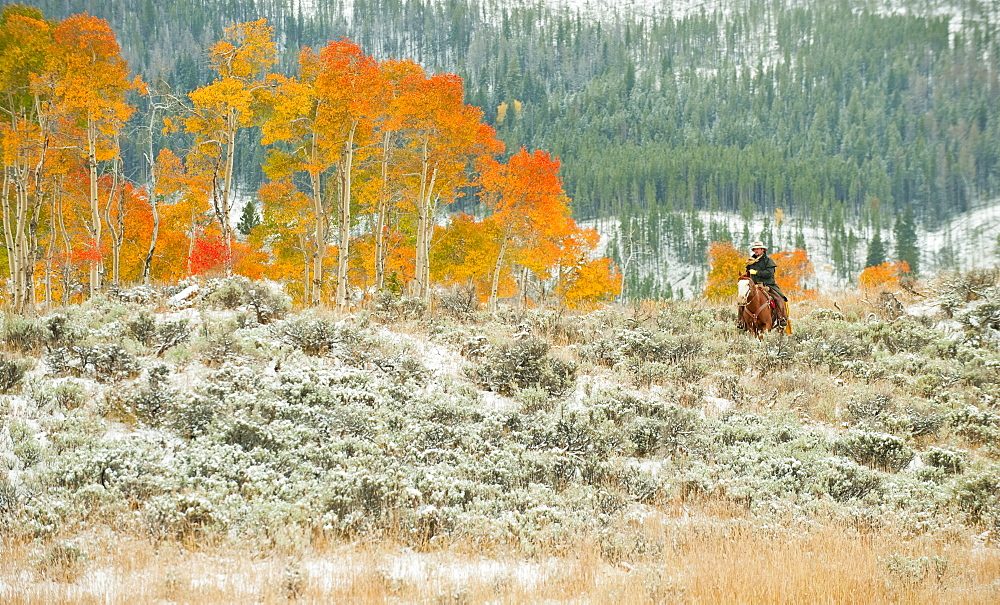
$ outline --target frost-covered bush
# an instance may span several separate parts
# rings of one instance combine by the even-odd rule
[[[849,432],[834,443],[833,448],[835,453],[848,457],[860,464],[890,472],[897,472],[906,466],[913,458],[915,453],[903,440],[891,434],[858,430]]]
[[[616,329],[612,334],[585,343],[579,348],[582,359],[598,364],[621,368],[628,371],[637,385],[646,386],[674,381],[698,382],[707,372],[697,359],[702,352],[703,344],[701,337],[690,334],[675,334],[661,331],[655,332],[643,327]]]
[[[929,466],[942,469],[944,472],[952,474],[959,474],[963,472],[966,464],[966,459],[967,455],[963,452],[954,451],[935,447],[931,447],[923,454],[922,458],[923,462]]]
[[[0,534],[10,532],[13,528],[17,520],[16,516],[21,506],[21,501],[17,487],[10,482],[5,473],[0,476]]]
[[[677,449],[688,431],[684,430],[687,424],[682,417],[675,419],[639,418],[629,423],[625,429],[633,446],[632,450],[635,456],[642,457],[653,455],[663,450],[672,452]]]
[[[935,289],[941,293],[936,302],[947,317],[952,317],[956,310],[964,307],[968,303],[995,295],[997,283],[1000,278],[996,269],[976,269],[964,274],[944,275]]]
[[[150,346],[152,340],[156,333],[157,324],[155,316],[147,309],[141,309],[137,315],[126,322],[126,326],[131,334],[138,342],[144,346]]]
[[[825,492],[837,500],[843,502],[851,500],[864,498],[872,491],[879,488],[884,483],[884,476],[877,472],[856,464],[850,459],[839,457],[834,457],[824,460],[824,467],[819,474],[819,482]]]
[[[427,303],[421,298],[402,296],[389,292],[383,292],[375,296],[373,315],[376,320],[388,323],[423,318],[427,312]]]
[[[996,443],[1000,435],[1000,414],[991,410],[980,409],[974,406],[969,405],[953,411],[948,416],[948,422],[954,429],[956,433],[974,443]]]
[[[478,310],[479,306],[478,296],[474,285],[459,285],[451,288],[439,294],[437,308],[458,319],[466,319],[470,317]]]
[[[896,353],[904,351],[918,352],[929,344],[940,338],[940,334],[930,328],[920,324],[916,318],[904,316],[890,323],[886,322],[874,322],[866,324],[861,333],[863,339],[873,345],[882,347],[892,353]]]
[[[554,396],[564,395],[574,386],[576,378],[576,369],[575,364],[561,360],[548,354],[549,344],[532,336],[523,339],[492,346],[488,352],[484,354],[480,362],[472,366],[468,371],[474,380],[488,390],[509,396],[524,388],[535,387],[543,389]]]
[[[44,574],[58,581],[67,582],[73,581],[79,576],[88,557],[87,552],[73,541],[58,541],[48,547],[39,560],[39,567]]]
[[[995,466],[961,478],[953,485],[953,496],[960,509],[967,513],[973,522],[980,522],[988,518],[1000,518],[1000,467]]]
[[[81,340],[83,336],[83,328],[74,321],[68,313],[64,312],[55,312],[41,319],[41,325],[43,329],[44,344],[47,349],[63,346],[69,346]]]
[[[89,365],[98,381],[111,382],[135,376],[141,371],[141,364],[137,358],[120,345],[113,343],[99,343],[90,347],[76,347],[81,360],[86,359],[81,365],[85,370]],[[86,353],[82,349],[87,349]]]
[[[22,468],[27,468],[32,466],[42,460],[43,448],[36,438],[35,432],[30,426],[23,422],[17,421],[12,421],[8,426],[8,432],[11,439],[13,455],[19,460]]]
[[[168,386],[170,368],[163,364],[159,364],[150,368],[147,372],[147,383],[135,391],[129,398],[129,403],[137,418],[152,425],[158,425],[164,421],[166,413],[176,396],[176,392]]]
[[[183,494],[164,494],[148,500],[143,510],[143,515],[152,536],[158,539],[171,538],[181,539],[196,537],[213,528],[221,519],[213,502],[202,494],[192,493]]]
[[[862,393],[851,398],[847,404],[847,410],[851,419],[855,422],[870,422],[883,419],[893,410],[893,402],[891,394],[877,392],[875,393]]]
[[[141,371],[141,362],[121,345],[116,343],[97,343],[88,345],[84,344],[53,349],[45,358],[46,364],[52,373],[58,375],[72,374],[78,376],[92,376],[102,382],[112,382],[133,377]]]
[[[1000,297],[982,303],[958,315],[956,319],[965,328],[964,335],[964,343],[969,346],[989,349],[995,351],[1000,347]]]
[[[45,341],[45,330],[40,321],[33,319],[16,316],[10,316],[5,319],[0,337],[8,350],[24,353],[32,352],[40,348]]]
[[[191,330],[188,319],[159,322],[152,313],[144,308],[134,317],[126,322],[126,326],[133,337],[143,346],[152,348],[157,356],[162,356],[165,351],[188,340]]]
[[[21,382],[25,374],[32,364],[29,360],[23,359],[7,359],[0,356],[0,393],[8,392]]]
[[[230,278],[210,280],[206,285],[208,292],[203,299],[205,304],[219,308],[235,310],[245,307],[253,312],[258,323],[263,324],[285,317],[291,309],[291,302],[290,298],[273,285],[265,282],[255,282],[241,276],[230,277]]]
[[[856,329],[847,324],[833,322],[829,324],[819,323],[809,323],[804,321],[796,323],[794,339],[797,344],[796,360],[811,368],[820,368],[825,367],[831,372],[841,372],[849,362],[866,359],[870,356],[871,346],[858,337]]]
[[[122,301],[145,305],[151,305],[163,298],[160,289],[153,286],[139,285],[124,289],[112,288],[110,293]]]
[[[343,322],[337,322],[325,317],[301,317],[283,322],[275,327],[275,333],[285,342],[309,355],[316,356],[328,354],[344,357],[348,357],[354,352],[372,348],[374,344],[373,339],[356,326]]]
[[[216,415],[217,402],[196,394],[182,393],[169,400],[170,406],[167,410],[167,416],[164,424],[175,431],[179,436],[190,439],[206,433]]]

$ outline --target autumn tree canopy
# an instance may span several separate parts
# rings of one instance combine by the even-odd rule
[[[238,274],[281,280],[303,305],[331,304],[344,311],[358,296],[388,289],[429,299],[433,284],[464,284],[495,309],[501,295],[519,294],[518,300],[583,307],[611,299],[622,281],[613,263],[595,254],[599,239],[595,230],[580,228],[571,218],[556,159],[543,150],[521,150],[503,162],[503,146],[483,120],[482,109],[465,104],[462,80],[453,74],[429,74],[413,60],[376,60],[348,39],[301,51],[297,74],[270,74],[276,59],[273,29],[263,20],[231,25],[205,52],[216,79],[186,95],[159,91],[148,97],[148,183],[129,182],[122,170],[120,142],[144,85],[130,75],[108,22],[83,13],[53,24],[32,8],[8,5],[0,15],[0,140],[4,172],[2,207],[9,289],[8,308],[21,313],[77,300],[113,284],[170,282],[192,276]],[[245,129],[259,127],[268,151],[263,167],[268,179],[250,202],[234,189],[234,167]],[[180,149],[154,149],[156,130],[187,132],[190,146]],[[472,193],[482,202],[477,213],[445,217],[447,204]],[[234,232],[234,219],[244,210],[256,226],[245,235]]]

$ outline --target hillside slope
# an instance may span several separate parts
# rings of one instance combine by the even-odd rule
[[[851,293],[801,306],[793,336],[773,335],[760,343],[735,330],[733,308],[680,303],[609,308],[578,316],[511,310],[493,315],[427,310],[412,300],[381,299],[368,313],[339,318],[316,312],[290,313],[280,293],[244,280],[215,281],[187,289],[136,289],[37,318],[4,321],[0,434],[0,532],[4,534],[0,593],[6,601],[191,599],[384,598],[391,594],[419,600],[455,590],[474,600],[538,598],[712,598],[718,594],[827,599],[987,602],[996,598],[1000,535],[1000,274],[981,270],[918,286],[922,296],[861,299]],[[808,550],[840,571],[819,582],[801,559]],[[736,549],[743,565],[697,563],[717,559],[720,549]],[[157,553],[128,562],[119,553],[153,543]],[[381,580],[355,572],[378,560]]]

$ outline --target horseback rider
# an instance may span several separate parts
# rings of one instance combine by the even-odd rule
[[[788,324],[788,298],[777,285],[774,278],[777,265],[766,253],[767,248],[759,239],[750,245],[752,255],[745,260],[747,271],[753,281],[758,284],[766,286],[774,303],[775,314],[776,318],[775,325],[785,328]]]

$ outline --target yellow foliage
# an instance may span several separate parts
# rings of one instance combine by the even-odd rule
[[[736,280],[746,269],[742,254],[728,241],[710,243],[708,254],[710,265],[710,269],[706,281],[704,292],[704,296],[712,301],[721,301],[735,296],[737,292]]]

